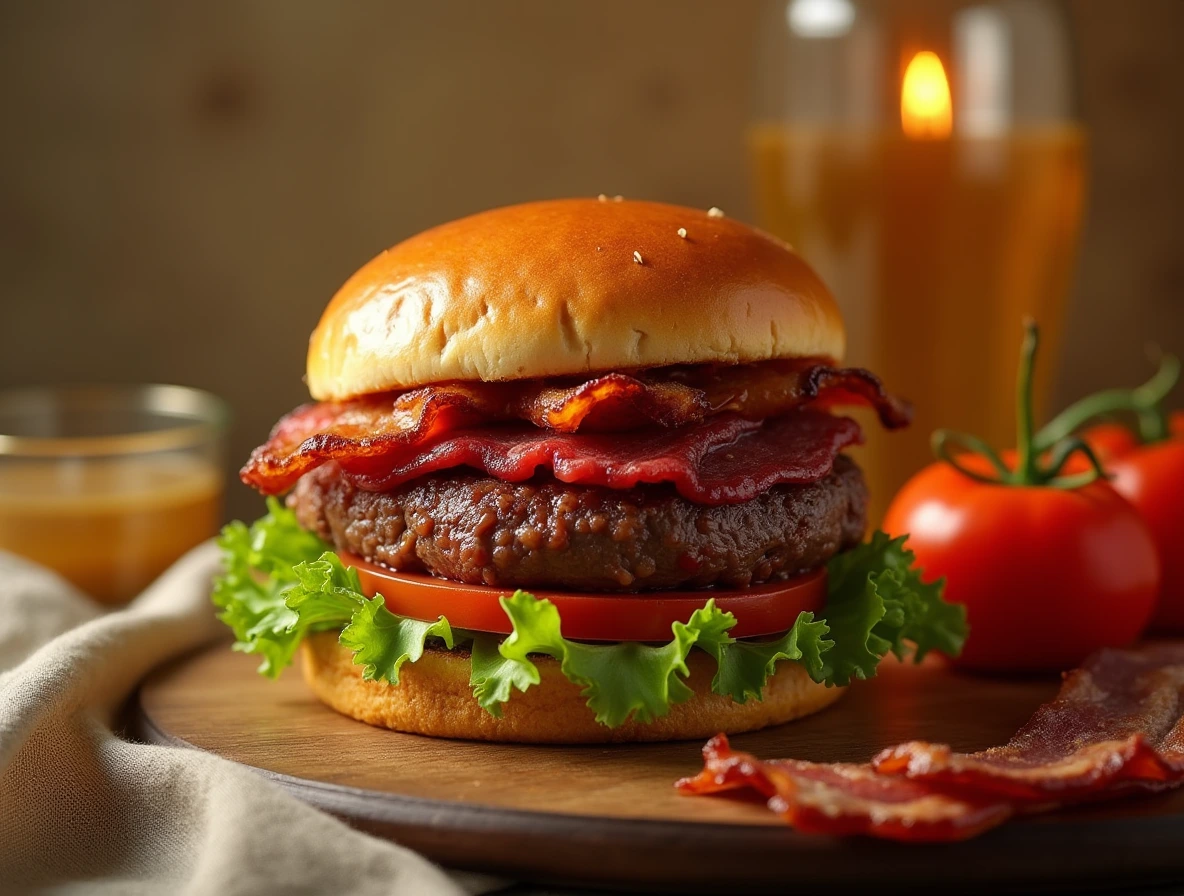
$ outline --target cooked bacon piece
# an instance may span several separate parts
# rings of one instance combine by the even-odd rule
[[[716,412],[733,411],[751,419],[769,417],[804,404],[814,404],[819,407],[866,406],[875,410],[882,424],[889,429],[901,428],[911,422],[912,410],[908,403],[886,392],[877,376],[863,368],[836,368],[823,364],[794,361],[770,361],[765,363],[727,367],[703,367],[671,369],[670,376],[675,381],[688,383],[703,391],[707,402]]]
[[[713,411],[702,390],[674,381],[646,381],[622,373],[610,373],[574,386],[532,384],[514,398],[512,415],[542,427],[561,432],[574,432],[580,429],[603,431],[634,429],[652,423],[667,427],[677,427],[702,420]]]
[[[1123,785],[1155,790],[1178,784],[1184,777],[1184,643],[1164,643],[1133,650],[1108,649],[1097,652],[1080,668],[1068,674],[1055,700],[1043,705],[1006,745],[971,754],[953,753],[948,746],[911,742],[884,751],[872,761],[877,771],[964,793],[998,795],[1016,802],[1072,801]]]
[[[267,443],[255,449],[240,473],[242,481],[266,494],[278,494],[287,490],[306,472],[330,461],[398,455],[453,429],[478,422],[496,406],[496,389],[486,390],[483,383],[471,386],[452,384],[445,388],[431,387],[404,393],[392,399],[390,395],[367,396],[346,402],[306,404],[289,413],[275,425]]]
[[[641,483],[671,482],[682,497],[699,504],[716,505],[749,501],[768,488],[780,484],[813,482],[828,476],[839,451],[862,440],[859,426],[851,419],[805,409],[764,422],[727,415],[675,430],[651,429],[609,434],[557,433],[517,424],[458,431],[393,464],[385,458],[372,461],[342,460],[342,470],[360,489],[385,492],[407,481],[443,469],[464,466],[484,471],[506,482],[519,482],[531,478],[539,468],[546,469],[562,482],[626,489]]]
[[[768,801],[768,807],[800,831],[839,835],[864,834],[904,841],[949,841],[969,838],[1006,820],[1013,813],[1007,802],[969,800],[941,794],[906,778],[878,776],[868,764],[825,764],[788,760],[762,761],[748,754],[732,751],[725,735],[713,737],[703,748],[705,767],[699,775],[678,781],[675,787],[687,794],[707,794],[743,788],[753,789]]]
[[[278,423],[266,444],[256,449],[241,473],[243,481],[265,493],[276,494],[288,489],[304,473],[326,462],[384,457],[393,465],[407,462],[409,453],[434,442],[451,431],[492,422],[522,420],[556,432],[633,430],[657,426],[676,429],[728,412],[752,421],[776,416],[808,404],[830,407],[840,404],[864,404],[875,408],[885,426],[892,428],[908,424],[909,406],[886,393],[876,377],[864,370],[832,368],[816,362],[774,361],[751,365],[678,367],[627,374],[610,373],[584,381],[536,380],[507,383],[444,383],[403,392],[360,397],[346,402],[311,404],[297,408]]]
[[[1068,804],[1104,799],[1137,790],[1161,790],[1184,782],[1184,644],[1176,642],[1128,650],[1099,650],[1080,668],[1068,674],[1057,697],[1041,707],[1007,745],[969,754],[953,753],[948,746],[911,742],[883,751],[868,765],[818,764],[788,760],[763,761],[732,751],[721,734],[704,747],[705,769],[697,776],[676,783],[686,793],[709,793],[748,787],[768,799],[768,806],[800,830],[837,834],[863,833],[901,840],[955,840],[971,836],[1016,814],[1046,811]]]

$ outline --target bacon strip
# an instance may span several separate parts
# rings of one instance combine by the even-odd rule
[[[872,760],[877,773],[902,776],[948,790],[1001,796],[1017,802],[1069,801],[1122,785],[1154,790],[1179,784],[1184,774],[1184,643],[1165,643],[1134,650],[1102,650],[1092,656],[1082,667],[1068,674],[1055,700],[1043,705],[1006,745],[971,754],[953,753],[948,746],[913,741],[884,751]]]
[[[891,430],[907,426],[912,416],[911,405],[886,392],[879,378],[863,368],[836,368],[823,364],[788,361],[770,361],[758,364],[717,367],[672,369],[668,375],[676,381],[691,383],[703,391],[708,404],[718,412],[732,411],[753,419],[773,416],[806,404],[819,407],[864,406],[875,410],[882,425]]]
[[[837,369],[815,362],[774,361],[751,365],[675,367],[632,374],[608,373],[582,382],[538,380],[504,383],[443,383],[405,392],[366,396],[346,402],[311,404],[296,409],[277,424],[266,444],[256,449],[240,474],[244,482],[269,495],[288,490],[301,475],[326,462],[385,458],[395,465],[405,462],[409,453],[430,445],[452,431],[497,422],[520,420],[554,432],[627,431],[658,426],[676,430],[728,412],[752,421],[776,416],[812,403],[827,408],[843,403],[873,406],[886,427],[906,426],[911,413],[907,404],[887,394],[872,373],[857,369]]]
[[[837,453],[861,440],[861,430],[853,420],[805,409],[764,422],[726,415],[676,430],[651,429],[611,434],[556,433],[524,426],[489,427],[455,432],[403,461],[342,461],[343,472],[361,489],[385,492],[407,481],[443,469],[461,466],[479,469],[504,481],[517,482],[531,478],[540,468],[549,470],[559,481],[624,489],[643,483],[671,483],[683,497],[700,504],[715,505],[748,501],[774,485],[817,481],[830,473]]]
[[[914,741],[884,750],[868,764],[820,764],[790,760],[763,761],[732,751],[721,734],[704,747],[705,768],[698,776],[677,782],[680,791],[696,794],[747,788],[766,798],[769,808],[800,830],[834,834],[863,834],[908,841],[946,841],[970,837],[1017,814],[1048,811],[1062,805],[1106,799],[1137,790],[1160,790],[1184,783],[1184,643],[1172,643],[1127,650],[1102,650],[1090,657],[1082,667],[1068,674],[1056,699],[1042,706],[1006,745],[970,754],[955,753],[947,746]]]
[[[905,778],[878,776],[868,764],[825,764],[788,760],[763,761],[745,753],[732,751],[725,735],[721,734],[708,741],[703,750],[705,767],[699,775],[678,781],[676,787],[686,794],[707,794],[746,788],[754,790],[767,800],[768,807],[799,831],[841,835],[864,834],[890,839],[912,841],[949,841],[966,839],[1002,822],[1013,813],[1007,803],[971,801],[941,794]]]

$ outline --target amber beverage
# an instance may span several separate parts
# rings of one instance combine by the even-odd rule
[[[53,569],[101,603],[115,604],[134,597],[183,553],[216,533],[221,517],[223,478],[218,463],[222,425],[221,402],[194,389],[152,387],[19,390],[0,394],[0,547]]]
[[[887,436],[878,426],[865,426],[868,443],[859,459],[873,492],[872,522],[876,521],[901,483],[931,459],[928,442],[934,428],[947,427],[975,433],[998,445],[1013,444],[1014,380],[1025,315],[1038,320],[1052,362],[1058,354],[1082,214],[1086,161],[1086,136],[1074,117],[1072,45],[1067,19],[1059,5],[1038,0],[1019,4],[982,0],[792,0],[768,5],[764,27],[760,112],[747,134],[759,223],[795,246],[831,287],[845,315],[849,337],[847,361],[877,371],[892,390],[914,401],[916,418],[910,429]],[[1046,362],[1034,389],[1038,410],[1057,365]]]
[[[929,459],[928,435],[940,426],[977,433],[998,445],[1014,443],[1014,398],[1010,388],[1018,358],[1021,319],[1029,314],[1041,323],[1051,355],[1057,352],[1081,215],[1084,172],[1084,139],[1079,129],[1067,126],[1018,133],[995,139],[912,140],[897,134],[864,135],[786,130],[784,126],[761,126],[751,131],[750,142],[762,225],[786,239],[815,264],[842,304],[849,332],[848,362],[876,370],[893,390],[913,400],[916,410],[914,426],[889,436],[875,426],[865,426],[869,444],[860,459],[877,502],[873,518],[878,519],[889,496]],[[1038,399],[1046,394],[1049,365],[1043,366],[1044,382],[1037,382]]]

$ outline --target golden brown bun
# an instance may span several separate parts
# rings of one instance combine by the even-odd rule
[[[316,695],[338,712],[378,727],[431,736],[507,742],[546,743],[582,743],[703,739],[720,732],[737,733],[779,724],[818,711],[838,699],[843,690],[814,683],[800,664],[782,662],[764,690],[763,699],[740,704],[709,691],[715,665],[707,654],[692,650],[687,662],[691,673],[688,683],[697,695],[671,708],[669,714],[645,725],[632,720],[613,730],[597,723],[576,686],[562,675],[557,661],[547,657],[532,658],[540,670],[541,682],[523,693],[514,692],[498,720],[477,704],[469,684],[470,664],[468,654],[429,649],[417,662],[402,666],[399,686],[362,679],[362,667],[354,664],[351,652],[339,644],[335,631],[310,635],[302,644],[304,677]]]
[[[428,230],[384,252],[360,269],[334,296],[310,340],[306,380],[315,399],[329,400],[450,380],[507,380],[684,363],[739,363],[800,356],[840,360],[846,343],[843,323],[832,296],[813,270],[786,244],[730,218],[688,208],[648,202],[574,199],[532,203],[485,212]]]

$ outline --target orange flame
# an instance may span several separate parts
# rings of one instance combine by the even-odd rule
[[[920,51],[909,62],[904,75],[901,93],[901,125],[906,136],[916,139],[948,138],[952,128],[952,106],[949,86],[941,59],[932,51]]]

